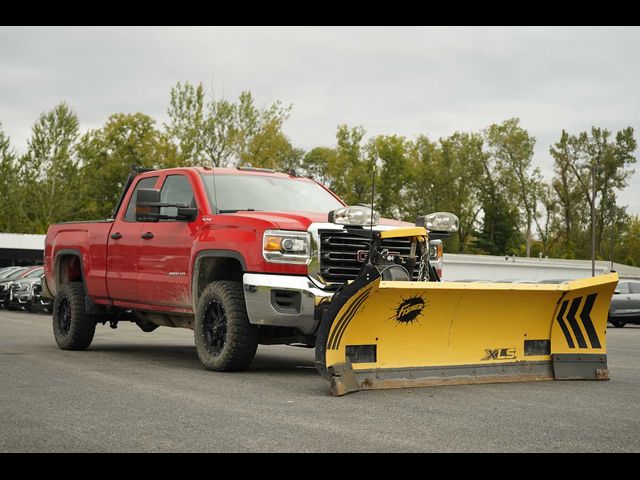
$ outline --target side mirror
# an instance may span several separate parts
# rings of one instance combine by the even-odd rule
[[[176,219],[180,220],[189,221],[187,222],[194,221],[197,217],[198,213],[198,209],[194,207],[179,207],[177,210],[177,215]]]
[[[160,218],[160,209],[161,205],[160,200],[160,190],[156,189],[139,189],[136,194],[135,205],[136,221],[147,222],[157,222]]]
[[[198,209],[194,207],[190,207],[185,204],[174,204],[161,202],[161,197],[160,190],[152,189],[138,189],[136,196],[136,221],[149,222],[157,222],[160,220],[167,220],[192,221],[196,219],[198,214]],[[177,215],[161,215],[160,210],[164,207],[173,207],[177,209]]]
[[[613,293],[615,294],[619,294],[621,293],[619,289],[615,289]]]

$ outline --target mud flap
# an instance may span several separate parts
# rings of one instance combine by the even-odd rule
[[[321,375],[330,381],[332,394],[341,395],[358,390],[440,385],[575,379],[608,380],[606,356],[606,327],[609,304],[618,279],[615,273],[570,282],[562,285],[435,282],[382,281],[374,267],[365,268],[359,278],[334,297],[321,322],[316,342],[316,364]]]

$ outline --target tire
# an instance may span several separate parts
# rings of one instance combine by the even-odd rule
[[[246,311],[242,283],[230,281],[217,281],[208,285],[203,291],[198,304],[194,327],[195,344],[199,359],[206,369],[222,372],[246,370],[254,358],[258,345],[258,327],[250,324]]]
[[[626,323],[626,322],[618,320],[610,320],[610,322],[613,326],[617,328],[621,328],[625,327]]]
[[[91,343],[95,333],[96,323],[92,318],[85,313],[85,292],[83,283],[73,282],[68,282],[61,287],[54,301],[53,308],[53,331],[56,342],[61,349],[66,350],[86,350]]]

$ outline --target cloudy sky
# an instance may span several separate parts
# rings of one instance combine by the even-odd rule
[[[165,122],[169,91],[177,81],[203,82],[211,93],[231,99],[244,90],[252,91],[259,104],[266,105],[276,100],[293,104],[293,112],[284,129],[296,147],[333,146],[337,124],[363,125],[368,134],[399,134],[413,137],[423,132],[434,139],[461,130],[478,130],[516,115],[537,141],[535,161],[549,179],[551,174],[550,144],[558,139],[562,128],[575,133],[595,125],[616,131],[629,125],[640,132],[640,28],[444,28],[335,28],[325,27],[269,28],[116,28],[0,28],[0,121],[19,152],[24,151],[32,122],[44,111],[65,99],[79,115],[83,129],[101,126],[110,114],[118,112],[142,112]],[[618,196],[635,213],[640,213],[640,173],[635,174],[631,186]]]

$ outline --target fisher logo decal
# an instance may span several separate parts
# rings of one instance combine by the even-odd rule
[[[427,304],[422,296],[413,296],[407,299],[402,298],[401,302],[394,310],[394,314],[388,319],[394,319],[397,325],[403,324],[407,325],[415,323],[419,323],[418,317],[422,315]]]
[[[481,359],[482,361],[493,360],[500,360],[515,359],[517,358],[516,353],[516,348],[499,348],[497,349],[485,349],[485,356]]]
[[[581,322],[587,334],[591,348],[600,348],[602,347],[590,316],[597,294],[594,293],[587,296],[578,314],[583,297],[577,297],[572,300],[567,300],[563,301],[556,319],[566,339],[569,348],[576,348],[576,347],[569,328],[570,327],[572,331],[579,348],[590,348],[586,341],[579,324]]]

